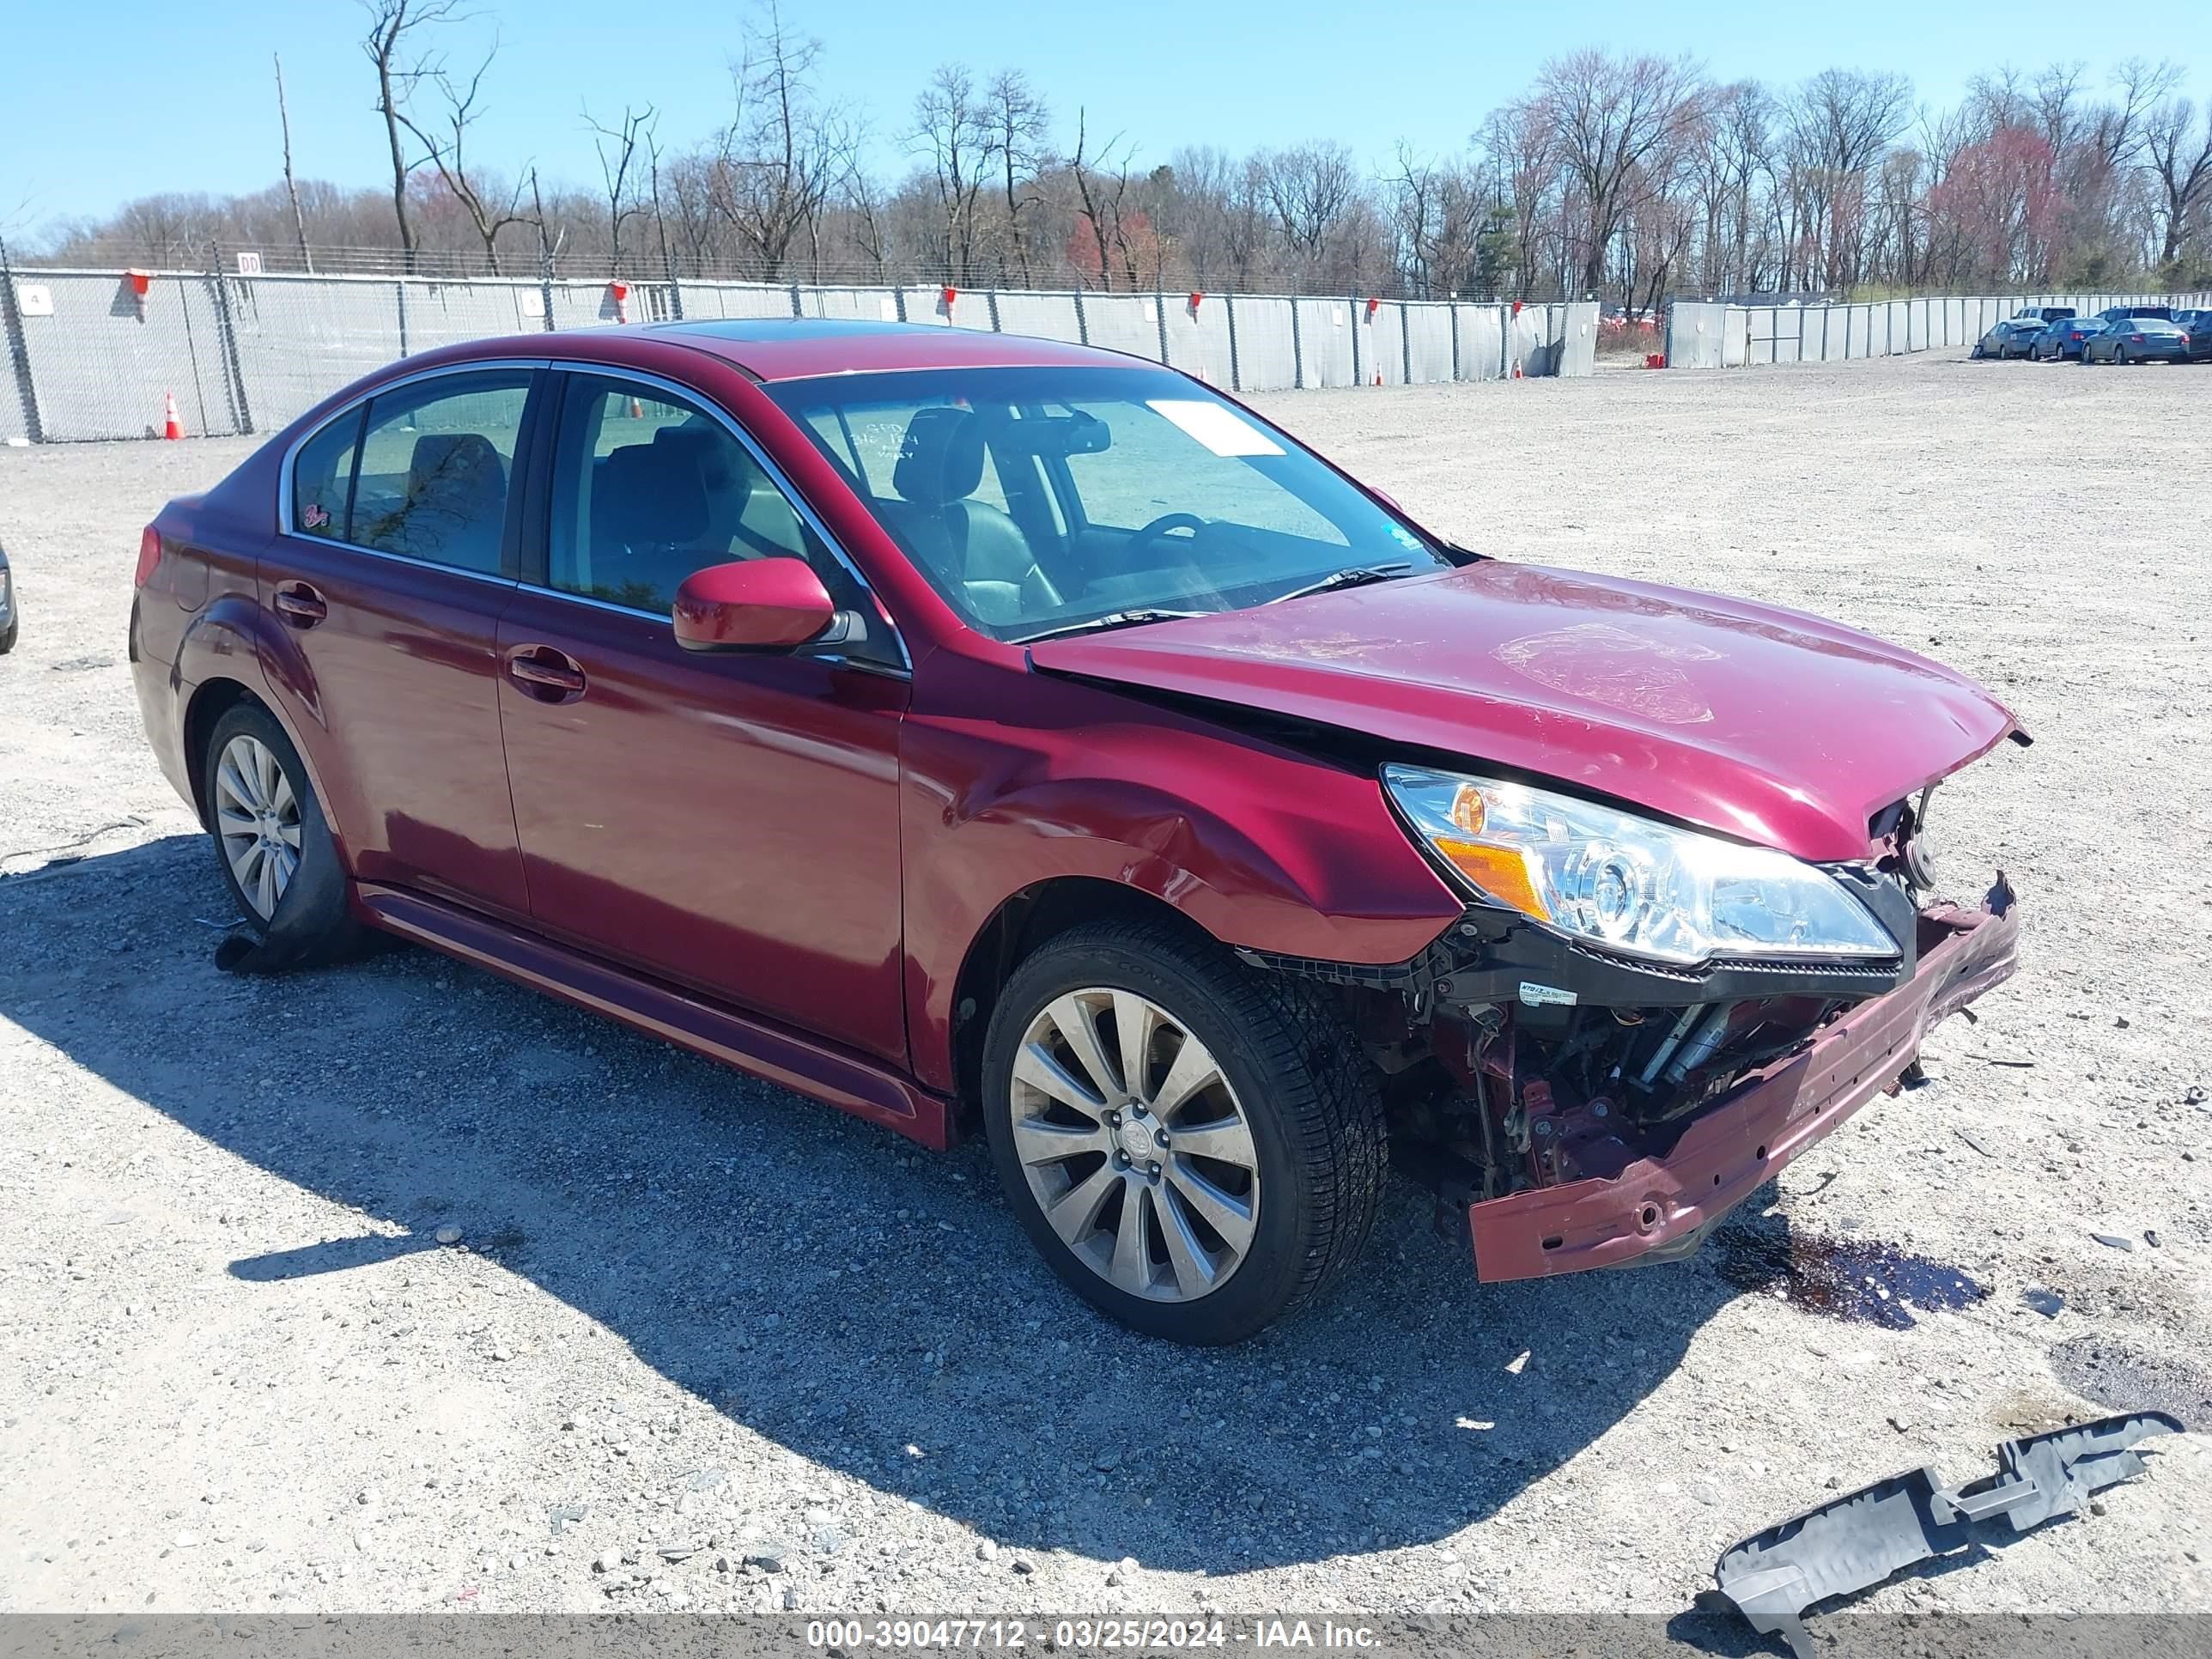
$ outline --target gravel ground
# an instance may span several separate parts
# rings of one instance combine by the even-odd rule
[[[944,1158],[421,951],[274,981],[225,977],[210,963],[226,904],[207,846],[143,748],[122,645],[137,531],[165,495],[210,483],[246,451],[228,441],[0,452],[0,523],[27,611],[0,682],[0,1608],[95,1611],[793,1607],[838,1610],[1681,1610],[1732,1540],[1843,1488],[1925,1462],[1960,1480],[1985,1469],[1994,1442],[2121,1405],[2168,1403],[2212,1426],[2212,1065],[2205,1042],[2212,811],[2203,371],[2096,372],[1922,358],[1818,368],[1269,397],[1261,404],[1462,541],[1509,555],[1749,593],[1831,615],[1939,655],[1998,689],[2039,739],[1984,763],[1938,815],[1954,858],[2001,862],[2033,910],[2022,975],[1931,1042],[1931,1084],[1869,1109],[1746,1212],[1734,1242],[1679,1267],[1484,1290],[1418,1193],[1396,1193],[1356,1281],[1328,1308],[1230,1353],[1165,1351],[1105,1325],[1057,1290],[998,1200],[980,1147]],[[2212,1445],[2194,1434],[2084,1519],[1878,1593],[1880,1609],[2212,1608]],[[1933,1284],[1986,1290],[1953,1311],[1899,1315],[1917,1257]],[[1820,1312],[1820,1262],[1832,1276],[1874,1319]]]

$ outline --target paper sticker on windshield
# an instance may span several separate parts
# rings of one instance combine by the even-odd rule
[[[1205,400],[1153,399],[1147,405],[1218,456],[1230,457],[1282,455],[1286,452],[1265,434],[1225,406]]]

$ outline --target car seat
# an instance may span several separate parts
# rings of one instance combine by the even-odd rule
[[[701,567],[728,559],[727,539],[716,547],[710,533],[709,494],[691,447],[646,443],[619,447],[607,456],[594,485],[589,562],[574,576],[592,594],[641,608],[666,610],[682,580]]]
[[[694,458],[708,501],[707,541],[726,558],[807,556],[804,535],[796,511],[744,447],[726,430],[703,416],[695,416],[682,424],[660,428],[654,434],[654,446],[681,449]]]
[[[892,515],[912,556],[927,567],[973,616],[988,624],[1008,625],[1059,607],[1062,600],[1035,560],[1028,538],[1006,511],[969,498],[981,482],[986,453],[984,422],[973,410],[947,406],[919,408],[908,420],[891,482],[900,501]]]
[[[410,451],[406,502],[400,517],[398,550],[413,556],[488,574],[500,570],[504,532],[507,477],[501,456],[487,437],[473,432],[419,434]]]

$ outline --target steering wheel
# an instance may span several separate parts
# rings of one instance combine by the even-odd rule
[[[1161,515],[1133,532],[1124,550],[1124,559],[1133,565],[1139,550],[1149,548],[1151,544],[1175,530],[1186,529],[1196,535],[1202,534],[1209,526],[1208,521],[1200,516],[1188,513],[1177,512]]]

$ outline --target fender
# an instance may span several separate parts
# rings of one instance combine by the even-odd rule
[[[329,734],[313,672],[289,629],[251,596],[234,592],[223,594],[192,617],[180,641],[170,681],[179,698],[179,730],[188,727],[191,700],[211,681],[231,681],[243,686],[272,713],[299,754],[349,878],[353,869],[343,826],[349,819],[331,809],[333,798],[319,762]]]
[[[1168,903],[1222,943],[1274,954],[1358,963],[1396,963],[1417,956],[1465,909],[1389,813],[1378,778],[1078,683],[1034,675],[1019,681],[1020,723],[1002,718],[1007,688],[1003,668],[938,653],[926,665],[927,708],[909,714],[902,731],[902,820],[910,1063],[927,1087],[951,1089],[953,995],[967,954],[1005,902],[1042,883],[1073,876],[1114,883]]]

